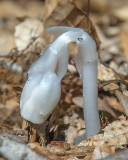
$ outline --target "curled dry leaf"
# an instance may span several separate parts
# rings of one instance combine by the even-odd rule
[[[115,113],[113,109],[114,109],[124,114],[125,114],[125,112],[122,106],[117,100],[115,97],[103,96],[105,97],[101,98],[99,96],[98,101],[98,110],[100,111],[104,111],[110,114],[113,118],[117,118],[117,114]],[[73,103],[78,106],[82,108],[83,108],[83,97],[75,97],[73,98],[72,99]]]
[[[121,7],[117,9],[114,10],[113,13],[115,16],[121,20],[126,21],[128,20],[128,6],[125,6]]]
[[[128,91],[124,90],[126,91],[123,91],[123,94],[126,96],[128,96]]]
[[[19,51],[26,49],[27,46],[31,44],[29,43],[32,43],[32,40],[35,39],[39,41],[38,39],[40,38],[40,43],[43,44],[43,39],[41,39],[41,37],[44,31],[44,27],[41,21],[40,21],[36,19],[29,19],[31,18],[27,19],[23,22],[22,22],[15,27],[15,40],[16,46]]]
[[[103,89],[106,91],[110,91],[119,89],[119,86],[118,85],[114,83],[110,83],[110,84],[104,86]]]
[[[9,32],[9,33],[6,31],[2,31],[1,29],[0,34],[0,53],[1,51],[0,56],[2,53],[3,52],[9,52],[14,46],[14,39],[13,35]],[[3,55],[5,55],[4,53]]]
[[[103,157],[107,157],[110,153],[111,155],[112,151],[110,147],[110,146],[103,144],[98,146],[94,149],[94,153],[92,157],[92,160],[99,159],[101,159]]]
[[[4,18],[8,19],[9,17],[12,21],[13,18],[26,16],[35,18],[39,17],[43,8],[42,2],[40,1],[30,1],[26,3],[23,2],[21,6],[21,3],[16,2],[16,3],[12,1],[1,1],[0,4],[0,19],[2,20]]]
[[[108,81],[117,79],[118,77],[116,74],[112,69],[107,67],[100,63],[98,63],[98,80],[103,81]]]
[[[67,0],[59,1],[59,0],[55,3],[58,5],[55,5],[54,10],[52,12],[48,11],[52,15],[48,14],[50,15],[45,17],[47,17],[45,21],[45,28],[47,28],[53,26],[58,26],[56,25],[63,26],[67,26],[79,28],[83,28],[96,42],[98,50],[100,47],[100,42],[95,28],[91,20],[92,19],[89,19],[86,13],[81,9],[75,5],[76,4],[71,1]],[[46,0],[46,4],[48,3]]]
[[[74,141],[77,136],[77,129],[73,126],[69,126],[69,127],[65,133],[67,143],[69,143],[69,144],[74,142]]]
[[[83,97],[76,97],[72,98],[73,103],[82,108],[83,108]]]
[[[115,118],[116,120],[117,116],[110,105],[109,106],[108,102],[105,97],[103,99],[99,98],[98,99],[98,110],[100,111],[104,111],[108,113],[114,118]]]
[[[111,67],[109,68],[112,68],[115,72],[116,70],[116,74],[117,73],[121,76],[122,75],[123,76],[127,76],[128,74],[128,63],[126,62],[124,62],[121,66],[117,63],[113,61],[112,61],[109,66]]]
[[[65,98],[65,102],[69,103],[70,105],[71,101],[72,95],[71,93],[67,93]]]
[[[100,159],[104,158],[108,155],[115,152],[116,149],[120,149],[124,148],[124,146],[128,144],[128,120],[125,119],[127,118],[123,116],[119,116],[120,120],[117,120],[113,122],[107,126],[103,129],[104,132],[105,133],[96,135],[89,139],[81,142],[78,146],[84,146],[86,148],[88,146],[93,146],[95,148],[93,154],[93,159]]]
[[[69,148],[68,144],[63,141],[52,141],[47,147],[48,151],[52,152],[50,153],[59,154],[65,154],[65,151]]]
[[[51,0],[46,0],[45,2],[45,6],[44,10],[45,9],[44,13],[44,17],[43,17],[45,21],[48,17],[49,17],[57,6],[60,0],[53,0],[55,1]]]
[[[33,133],[31,134],[29,139],[31,140],[29,140],[30,142],[31,143],[36,141],[36,131],[33,127],[31,131]]]
[[[128,116],[128,96],[124,95],[124,94],[117,90],[116,89],[115,93],[118,99],[122,105],[124,109],[127,116]]]
[[[118,101],[116,97],[103,96],[105,97],[103,98],[112,109],[113,107],[113,109],[118,111],[124,114],[125,114],[125,112],[122,106],[119,101]],[[116,115],[117,115],[117,114],[116,113]],[[118,117],[117,116],[117,118],[118,118]]]
[[[68,3],[68,0],[62,0],[64,1],[56,0],[54,6],[53,4],[51,9],[49,6],[51,5],[52,1],[53,0],[46,0],[45,5],[46,6],[45,9],[46,7],[45,13],[45,17],[43,18],[47,19],[45,21],[45,27],[47,28],[51,26],[55,26],[65,19],[66,18],[69,13],[70,15],[71,10],[73,9],[73,5],[70,3]]]
[[[127,88],[128,82],[127,76],[119,75],[117,72],[113,71],[113,68],[112,70],[110,66],[110,68],[105,66],[106,65],[104,65],[100,63],[98,63],[98,79],[99,81],[103,81],[103,83],[104,85],[112,83],[116,83],[116,84],[120,83],[121,86],[120,86],[124,91],[123,87],[124,89],[124,87]],[[127,68],[128,64],[126,62],[126,71],[128,67]],[[118,89],[118,88],[115,84],[115,87],[112,88]],[[127,74],[127,72],[123,72],[126,74]]]
[[[57,157],[51,153],[45,148],[42,148],[39,143],[35,142],[36,143],[29,143],[28,146],[34,151],[40,155],[45,156],[51,159],[57,159]]]

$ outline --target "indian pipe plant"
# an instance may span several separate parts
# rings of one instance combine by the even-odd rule
[[[47,46],[41,54],[38,60],[33,63],[28,71],[28,79],[24,87],[21,95],[20,102],[21,116],[27,120],[33,123],[38,124],[45,122],[56,106],[60,98],[61,88],[60,83],[67,70],[68,66],[68,60],[69,56],[68,49],[68,44],[72,42],[77,42],[78,52],[76,56],[75,55],[75,60],[76,66],[81,77],[83,81],[83,105],[84,115],[86,130],[86,137],[87,139],[98,133],[100,129],[100,124],[98,108],[98,100],[97,77],[97,68],[98,54],[96,44],[95,42],[86,32],[79,28],[75,28],[62,26],[56,26],[47,29],[46,32],[53,34],[58,38],[51,44]]]

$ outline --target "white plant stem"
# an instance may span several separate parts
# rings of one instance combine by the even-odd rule
[[[85,123],[86,131],[86,137],[87,139],[98,133],[100,129],[100,124],[98,108],[98,97],[97,78],[97,65],[98,55],[97,48],[95,42],[87,33],[82,30],[83,33],[81,39],[78,39],[76,42],[78,46],[78,53],[75,58],[76,66],[79,72],[80,76],[83,80],[83,102],[84,100],[83,106]],[[80,30],[82,29],[68,27],[58,26],[56,27],[52,27],[46,30],[49,32],[57,36],[58,36],[63,33],[69,31],[74,31],[74,34]]]
[[[67,70],[68,66],[68,43],[76,42],[78,46],[78,53],[75,57],[76,66],[79,72],[80,76],[83,80],[83,92],[84,106],[83,106],[85,122],[86,130],[86,135],[87,139],[94,135],[98,133],[100,129],[100,123],[98,111],[98,107],[97,100],[98,96],[97,85],[97,66],[98,54],[95,42],[88,34],[81,29],[68,27],[52,27],[48,29],[47,28],[47,32],[52,33],[57,36],[60,35],[55,41],[46,48],[44,50],[39,59],[34,63],[33,63],[28,72],[28,79],[23,90],[20,101],[21,116],[27,120],[37,124],[45,122],[48,117],[51,113],[57,104],[59,100],[61,87],[60,86],[60,82]]]
[[[98,133],[100,129],[99,113],[98,110],[98,101],[97,96],[98,98],[97,80],[97,61],[95,61],[90,63],[86,62],[84,65],[83,72],[83,102],[84,116],[86,127],[86,137],[87,139]]]

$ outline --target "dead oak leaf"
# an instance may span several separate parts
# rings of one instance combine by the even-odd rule
[[[124,94],[117,90],[116,89],[115,93],[118,99],[122,105],[124,109],[127,116],[128,116],[128,96],[124,95]]]
[[[124,148],[124,145],[127,145],[128,139],[128,127],[125,126],[128,126],[128,120],[126,120],[126,117],[122,116],[121,115],[120,119],[113,122],[107,126],[103,129],[104,132],[105,133],[96,135],[89,139],[81,142],[78,146],[84,146],[86,148],[87,146],[91,146],[95,147],[93,154],[93,159],[100,159],[104,158],[110,154],[113,153],[115,153],[115,150],[120,148],[120,149]],[[101,147],[102,146],[104,147]]]

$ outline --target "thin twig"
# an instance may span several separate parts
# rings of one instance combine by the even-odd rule
[[[87,7],[87,25],[89,28],[89,19],[90,7],[90,0],[88,0]]]

